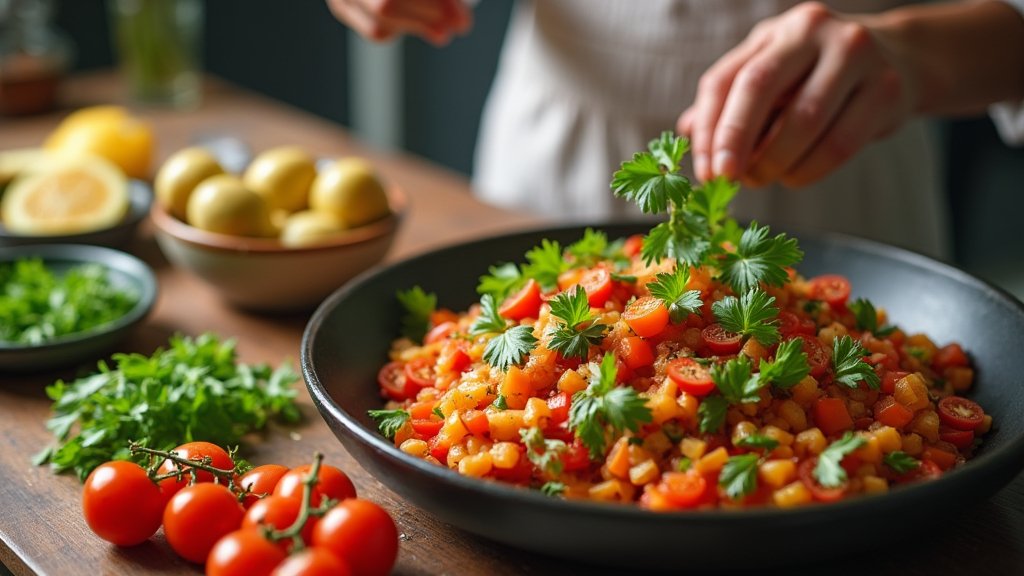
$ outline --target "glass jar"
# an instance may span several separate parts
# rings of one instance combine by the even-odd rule
[[[60,81],[69,67],[73,50],[71,41],[50,23],[53,12],[52,0],[0,0],[0,114],[17,115],[45,112],[55,107],[59,90]]]

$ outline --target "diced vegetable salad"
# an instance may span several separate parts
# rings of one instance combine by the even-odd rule
[[[993,423],[978,404],[962,396],[972,385],[974,373],[960,344],[938,345],[923,334],[909,334],[888,323],[887,313],[863,298],[851,299],[851,282],[836,274],[806,279],[794,270],[803,256],[795,240],[754,223],[742,230],[726,213],[736,187],[719,179],[694,188],[677,170],[687,142],[667,133],[621,167],[611,184],[614,191],[651,213],[667,212],[670,218],[644,235],[613,241],[594,229],[569,247],[547,240],[526,254],[524,263],[495,265],[479,281],[480,302],[461,314],[436,307],[436,296],[415,287],[398,295],[406,313],[403,329],[377,379],[388,406],[370,412],[383,434],[404,452],[467,475],[521,485],[555,497],[634,503],[652,510],[761,506],[791,507],[886,491],[898,484],[933,478],[964,462]]]

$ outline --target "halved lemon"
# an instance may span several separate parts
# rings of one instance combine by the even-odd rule
[[[0,186],[8,183],[23,173],[37,170],[46,163],[48,157],[54,153],[38,148],[25,148],[23,149],[16,149],[0,152]]]
[[[105,158],[120,167],[131,178],[148,179],[155,147],[155,139],[149,124],[131,115],[126,109],[116,106],[95,106],[81,109],[69,115],[45,141],[44,149],[73,153],[87,153]]]
[[[111,227],[122,221],[129,208],[127,182],[122,172],[107,160],[91,156],[63,157],[49,169],[29,172],[17,178],[9,185],[0,202],[0,217],[8,231],[18,234],[39,236],[83,233]]]

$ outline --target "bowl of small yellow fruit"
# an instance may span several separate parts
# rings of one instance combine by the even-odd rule
[[[154,186],[157,198],[151,210],[158,244],[172,264],[185,268],[216,289],[225,300],[239,307],[263,311],[310,310],[341,284],[382,260],[390,247],[406,209],[406,198],[399,189],[385,186],[367,160],[354,157],[319,163],[304,149],[289,146],[270,149],[258,155],[241,175],[227,173],[208,150],[190,147],[173,154],[158,171]]]

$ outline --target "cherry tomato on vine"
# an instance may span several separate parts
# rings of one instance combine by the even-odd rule
[[[244,490],[248,490],[249,494],[245,496],[242,503],[245,508],[249,508],[262,497],[271,495],[281,478],[288,472],[289,468],[276,464],[268,464],[255,467],[244,474],[239,481],[239,486]]]
[[[301,500],[296,498],[289,498],[271,495],[258,501],[246,512],[241,524],[242,528],[258,528],[262,525],[270,526],[277,530],[284,530],[290,527],[299,517],[301,506]],[[311,543],[312,532],[318,518],[310,516],[301,532],[302,539],[307,545]],[[279,543],[286,549],[290,549],[293,543],[289,540],[283,540]]]
[[[200,483],[182,489],[168,503],[163,515],[164,532],[168,543],[178,555],[192,562],[203,563],[219,539],[240,527],[245,512],[234,495],[225,486],[209,483]]]
[[[209,457],[209,465],[219,469],[230,470],[234,469],[234,463],[227,451],[221,447],[208,442],[196,441],[180,445],[172,451],[178,456],[185,459],[199,461]],[[179,478],[168,478],[160,481],[161,487],[168,496],[173,495],[191,483],[191,473],[187,472]],[[163,475],[177,470],[177,464],[168,459],[163,462],[158,470],[158,474]],[[196,482],[215,482],[214,474],[199,469],[196,473]],[[183,469],[187,471],[190,467],[182,465]]]
[[[103,539],[119,546],[132,546],[145,541],[156,532],[159,527],[167,497],[158,485],[150,479],[145,469],[132,462],[124,461],[112,461],[100,465],[88,476],[83,487],[82,508],[85,519],[91,530]]]
[[[311,502],[312,507],[319,505],[324,496],[331,499],[340,500],[356,497],[356,489],[347,475],[338,468],[328,465],[321,465],[313,491]],[[301,499],[303,494],[303,483],[311,470],[311,465],[302,465],[292,469],[282,477],[274,491],[273,495],[288,498]]]
[[[389,573],[396,560],[398,551],[398,533],[396,525],[388,513],[378,505],[362,499],[349,499],[338,504],[325,514],[315,528],[313,535],[313,543],[315,547],[323,547],[347,562],[356,576],[383,576]]]
[[[217,541],[206,560],[206,576],[268,576],[273,573],[276,567],[286,560],[286,552],[278,546],[264,538],[258,530],[240,529],[226,535]]]
[[[327,550],[319,547],[311,547],[291,556],[275,569],[271,576],[351,576],[353,572],[345,561]]]
[[[684,391],[695,396],[704,397],[715,389],[715,384],[711,377],[708,367],[700,364],[692,358],[684,357],[671,360],[667,366],[667,375]]]

